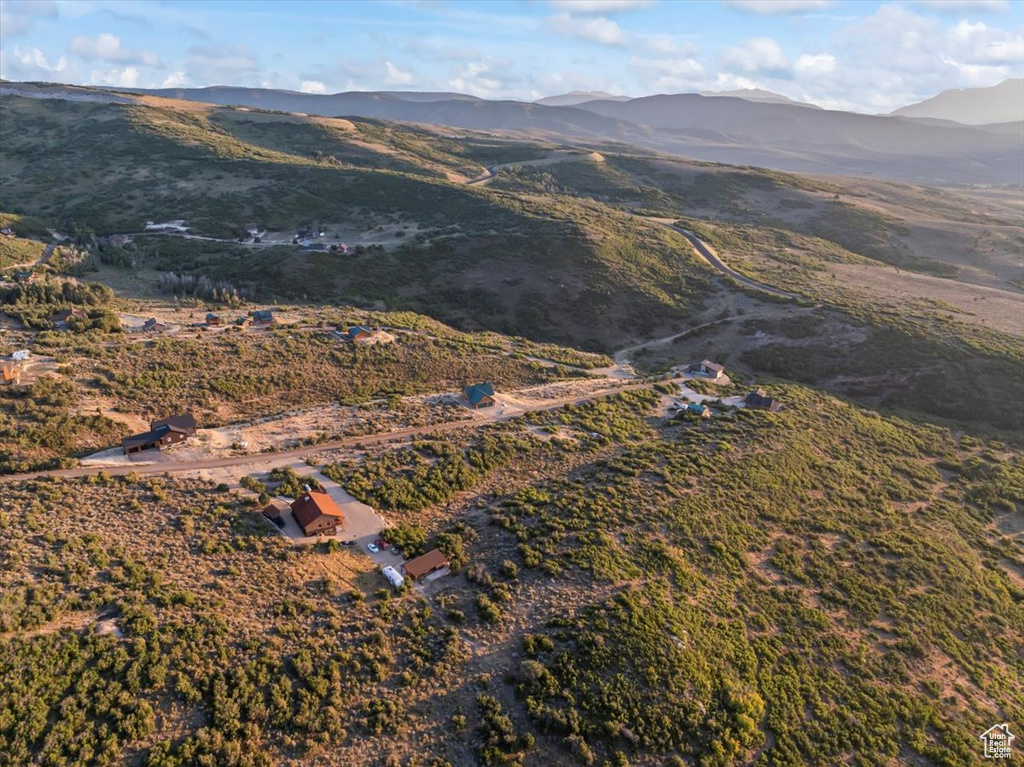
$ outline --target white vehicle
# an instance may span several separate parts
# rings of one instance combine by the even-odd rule
[[[366,545],[369,552],[374,553],[374,554],[379,553],[379,547],[375,543],[371,543]]]
[[[15,361],[27,361],[30,357],[30,351],[25,349],[19,350],[12,352],[11,359]]]
[[[396,589],[401,588],[404,583],[404,578],[394,567],[389,565],[382,568],[382,573],[392,586]]]

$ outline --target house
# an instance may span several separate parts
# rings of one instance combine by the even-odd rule
[[[358,341],[368,341],[375,335],[375,331],[371,328],[366,326],[350,326],[346,336],[347,340],[355,342]]]
[[[143,332],[160,332],[166,329],[166,325],[161,323],[155,318],[149,318],[144,323],[142,327]]]
[[[431,573],[441,570],[450,566],[450,563],[440,550],[436,548],[420,556],[406,562],[403,566],[405,574],[412,580],[416,580]]]
[[[392,566],[389,565],[382,568],[382,573],[392,586],[396,589],[401,588],[404,584],[404,577]]]
[[[476,409],[483,407],[489,407],[496,404],[494,388],[490,382],[467,386],[464,390],[464,397],[471,408]]]
[[[25,349],[14,351],[11,355],[11,361],[25,361],[29,360],[30,356],[30,350]]]
[[[247,316],[245,317],[241,317],[236,320],[234,324],[238,326],[243,328],[248,327],[252,324],[252,318]]]
[[[223,325],[223,319],[219,316],[212,313],[208,313],[205,318],[205,324],[210,327],[221,326]]]
[[[56,330],[65,331],[68,329],[68,323],[75,319],[88,319],[86,311],[73,307],[72,308],[59,311],[50,317],[50,321]]]
[[[768,410],[772,412],[779,412],[783,407],[782,403],[776,399],[768,396],[764,389],[759,388],[746,394],[745,401],[746,406],[751,408]]]
[[[718,364],[706,359],[693,363],[687,367],[687,372],[700,375],[705,376],[713,380],[719,380],[724,374],[724,366]]]
[[[133,435],[122,440],[122,447],[125,455],[149,449],[158,449],[165,446],[182,442],[196,434],[196,422],[192,415],[186,413],[151,422],[149,431]]]
[[[274,324],[276,321],[273,314],[273,310],[268,309],[266,310],[255,310],[251,312],[252,322],[256,324],[269,325]]]
[[[686,414],[695,415],[702,418],[710,418],[710,410],[706,405],[699,403],[689,403],[686,408]]]
[[[306,492],[292,503],[291,507],[295,520],[306,536],[319,535],[333,535],[342,524],[344,519],[344,514],[329,495],[307,489]]]

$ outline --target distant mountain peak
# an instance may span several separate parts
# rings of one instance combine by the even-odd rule
[[[978,125],[1024,121],[1024,78],[1011,78],[993,86],[976,88],[948,89],[931,98],[895,110],[892,115],[901,117],[949,120],[968,125]]]
[[[759,103],[778,103],[820,109],[817,105],[812,104],[792,99],[783,95],[762,89],[754,88],[723,91],[700,91],[699,95],[707,97],[733,97]]]
[[[573,106],[590,101],[602,100],[605,101],[628,101],[631,97],[623,96],[616,96],[603,91],[585,91],[576,90],[563,94],[541,98],[533,102],[545,106]]]

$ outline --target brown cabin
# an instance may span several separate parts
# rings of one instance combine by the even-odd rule
[[[194,417],[190,414],[180,414],[164,419],[151,421],[150,431],[130,436],[122,440],[122,447],[125,455],[149,449],[155,449],[182,442],[196,434],[196,423]]]
[[[442,552],[438,549],[434,549],[422,555],[406,562],[403,567],[406,575],[412,580],[416,580],[424,576],[450,566],[450,563]]]
[[[747,407],[751,408],[768,410],[772,412],[778,412],[784,407],[780,401],[772,397],[768,396],[764,389],[759,388],[746,394],[745,401]]]
[[[344,522],[344,514],[331,497],[325,493],[307,490],[301,497],[292,502],[291,507],[295,520],[306,536],[319,535],[334,535]]]

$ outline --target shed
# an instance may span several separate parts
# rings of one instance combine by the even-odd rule
[[[373,337],[375,331],[371,328],[367,326],[352,326],[348,328],[347,335],[347,340],[354,341],[368,340]]]
[[[219,326],[223,325],[223,320],[220,316],[213,313],[208,313],[205,318],[205,324],[208,326]]]
[[[273,310],[267,309],[269,310],[256,310],[252,312],[252,321],[257,324],[273,324],[275,321]]]
[[[772,412],[779,412],[783,407],[782,403],[776,399],[767,395],[762,387],[748,393],[745,398],[745,404],[750,408],[768,410]]]
[[[301,497],[292,502],[291,507],[295,519],[305,536],[318,535],[333,535],[343,523],[344,514],[334,501],[329,495],[307,489]]]
[[[435,548],[420,556],[406,562],[403,566],[406,575],[412,580],[416,580],[424,576],[451,566],[445,555],[440,550]]]
[[[689,403],[685,411],[689,414],[698,416],[702,418],[710,418],[710,410],[706,405],[699,403]]]
[[[491,383],[485,382],[468,386],[464,390],[464,396],[470,407],[475,409],[492,406],[496,403],[494,389]]]

